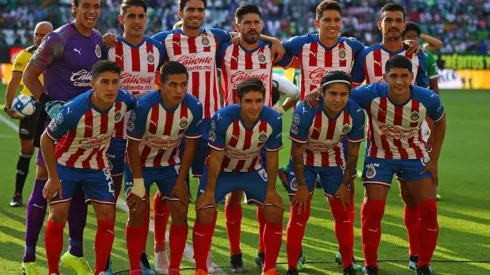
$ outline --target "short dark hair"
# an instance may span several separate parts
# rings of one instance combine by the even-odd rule
[[[179,0],[178,4],[179,6],[179,10],[183,11],[186,5],[190,0]],[[207,8],[207,0],[201,0],[204,4],[204,8]]]
[[[120,8],[120,15],[124,15],[129,7],[134,6],[141,7],[144,9],[145,15],[148,7],[146,2],[143,0],[123,0],[123,1]]]
[[[348,86],[350,91],[352,84],[352,79],[350,75],[344,71],[340,70],[333,70],[328,72],[322,77],[321,82],[321,86],[323,91],[333,84],[338,83],[344,84]],[[324,85],[329,82],[333,82],[332,83],[325,86]]]
[[[386,62],[385,67],[385,73],[389,73],[390,70],[396,68],[406,68],[411,74],[412,70],[412,62],[406,57],[402,55],[394,55]]]
[[[73,6],[78,7],[80,3],[80,0],[71,0],[71,2],[72,8]],[[72,16],[75,17],[76,15],[76,14],[72,12]],[[101,0],[99,0],[101,5],[102,5],[103,1]]]
[[[417,37],[421,35],[422,32],[420,28],[416,23],[412,22],[406,22],[406,26],[404,31],[402,35],[403,36],[409,31],[415,31],[417,33]]]
[[[263,20],[263,16],[258,6],[253,4],[244,4],[237,8],[235,12],[235,19],[237,23],[240,23],[241,22],[244,15],[249,14],[251,13],[256,14],[259,16],[260,20]]]
[[[264,98],[265,98],[265,94],[266,90],[262,80],[261,80],[257,78],[250,78],[245,80],[244,80],[237,85],[237,91],[238,97],[241,101],[245,94],[251,91],[257,91],[261,93]]]
[[[335,10],[339,12],[341,15],[341,7],[337,1],[331,0],[323,0],[316,8],[316,19],[318,19],[322,18],[323,12],[329,10]]]
[[[188,79],[188,72],[185,66],[182,64],[178,62],[174,61],[169,61],[161,68],[160,81],[162,85],[165,81],[167,81],[169,75],[184,74],[185,74]]]
[[[405,19],[405,11],[404,7],[400,4],[396,3],[388,3],[383,6],[380,11],[380,17],[382,13],[386,11],[398,11],[402,12],[404,21]]]
[[[106,60],[100,60],[93,65],[92,70],[92,80],[97,80],[102,73],[107,72],[112,72],[116,73],[120,75],[121,74],[121,70],[120,66],[116,63],[112,61]]]

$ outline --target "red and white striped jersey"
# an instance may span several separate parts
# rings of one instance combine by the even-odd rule
[[[422,50],[417,54],[408,54],[404,48],[396,52],[389,52],[381,43],[365,49],[355,58],[355,66],[352,71],[352,79],[354,85],[361,85],[365,79],[367,84],[380,82],[384,82],[383,75],[385,72],[385,66],[387,61],[394,55],[403,55],[412,61],[412,71],[415,75],[414,84],[423,87],[428,87],[429,81],[426,71],[426,60],[425,55]]]
[[[189,37],[184,34],[181,28],[167,32],[163,32],[153,36],[154,39],[163,43],[166,50],[168,60],[172,61],[176,61],[186,66],[189,73],[189,81],[188,88],[190,93],[201,101],[203,105],[203,119],[210,119],[221,106],[219,94],[217,73],[216,56],[218,47],[225,41],[230,41],[231,37],[230,33],[217,29],[209,28],[201,28],[201,35],[197,37]]]
[[[240,106],[236,104],[232,104],[221,109],[215,114],[211,121],[209,136],[209,146],[216,150],[224,150],[225,154],[222,164],[221,169],[226,172],[248,172],[258,170],[264,168],[261,159],[261,150],[264,146],[267,151],[278,151],[283,147],[282,140],[282,120],[280,115],[270,107],[264,106],[259,118],[254,127],[249,129],[244,126],[241,121],[240,110]]]
[[[332,70],[341,70],[350,73],[356,55],[364,49],[364,45],[360,42],[356,40],[339,37],[337,44],[329,48],[325,47],[319,40],[319,34],[309,34],[302,36],[297,36],[283,42],[284,47],[290,56],[283,58],[279,64],[286,66],[286,64],[291,63],[292,56],[296,56],[300,61],[301,66],[300,99],[303,100],[304,96],[308,94],[320,85],[321,79],[326,73]]]
[[[96,109],[90,101],[90,97],[93,93],[93,89],[78,96],[71,101],[64,105],[58,114],[50,123],[46,131],[49,137],[58,141],[55,152],[55,156],[59,164],[67,167],[100,170],[105,169],[109,167],[106,152],[117,123],[124,120],[124,112],[131,110],[136,106],[136,99],[124,90],[120,90],[115,102],[109,110],[103,111]]]
[[[270,45],[259,40],[259,44],[258,48],[250,51],[243,48],[239,45],[229,43],[225,43],[220,46],[217,56],[218,61],[218,65],[222,73],[221,80],[224,96],[224,106],[237,103],[238,94],[237,93],[237,84],[249,78],[257,78],[263,81],[266,90],[264,102],[266,106],[272,106],[272,70],[273,66]]]
[[[154,91],[142,96],[138,101],[138,106],[131,114],[127,129],[127,135],[129,139],[140,141],[139,148],[142,167],[158,167],[175,165],[180,164],[179,151],[179,146],[183,137],[190,138],[200,138],[202,134],[201,126],[202,116],[202,103],[190,94],[186,94],[182,102],[173,110],[166,110],[161,99],[159,91]]]
[[[345,159],[343,147],[341,140],[344,136],[351,142],[360,142],[364,140],[364,135],[365,117],[364,112],[356,102],[350,99],[342,111],[335,117],[329,117],[323,107],[324,105],[323,98],[321,98],[319,104],[320,108],[312,108],[306,105],[301,102],[297,107],[294,114],[290,132],[290,138],[294,141],[300,143],[306,143],[306,149],[304,155],[304,165],[314,167],[326,167],[345,166]]]
[[[371,157],[386,159],[422,159],[428,157],[425,143],[422,138],[421,125],[427,115],[436,122],[444,116],[444,108],[440,101],[439,96],[432,91],[424,88],[412,85],[411,88],[411,97],[405,104],[401,105],[393,104],[388,97],[388,85],[385,83],[376,83],[374,84],[362,86],[352,91],[351,98],[357,102],[361,107],[367,111],[370,123],[368,134],[367,155]]]

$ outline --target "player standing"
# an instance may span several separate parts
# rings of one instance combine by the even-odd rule
[[[353,183],[352,179],[355,174],[360,144],[364,139],[364,131],[365,117],[364,112],[357,103],[349,98],[351,87],[351,78],[348,73],[338,70],[330,71],[322,78],[321,87],[323,94],[319,102],[319,107],[313,108],[301,103],[296,108],[289,137],[293,140],[290,164],[295,172],[288,175],[288,191],[291,201],[290,217],[287,229],[287,239],[288,275],[299,274],[297,266],[307,222],[310,215],[311,201],[316,181],[318,176],[328,201],[335,223],[335,231],[343,261],[343,274],[356,274],[353,263],[354,228],[349,206],[351,199],[350,188]],[[348,155],[344,156],[344,145],[342,140],[345,136],[348,140]]]
[[[381,222],[384,212],[387,195],[394,174],[401,178],[414,199],[420,215],[420,229],[416,232],[419,248],[417,268],[417,274],[432,274],[430,267],[430,261],[436,246],[438,234],[436,191],[438,182],[437,165],[445,133],[446,121],[444,110],[438,95],[427,89],[411,85],[414,78],[413,65],[409,59],[400,55],[395,55],[387,61],[384,70],[384,83],[363,86],[353,91],[351,97],[363,108],[367,111],[370,122],[370,129],[368,135],[368,144],[362,179],[366,190],[366,198],[361,209],[362,239],[366,270],[365,274],[371,275],[378,274],[377,252],[381,235]],[[434,120],[433,133],[433,148],[429,155],[421,135],[420,127],[426,116]]]
[[[36,132],[40,135],[42,131],[37,130],[44,126],[47,114],[43,110],[46,102],[53,100],[67,101],[84,92],[90,88],[91,72],[92,66],[102,58],[102,38],[100,33],[94,29],[101,11],[101,0],[72,0],[72,14],[76,20],[59,28],[46,36],[40,46],[33,55],[24,72],[23,79],[26,86],[41,103]],[[46,201],[42,195],[42,190],[47,180],[48,174],[40,151],[38,152],[36,180],[32,194],[27,207],[26,236],[26,249],[23,262],[25,267],[27,262],[35,270],[35,248],[39,233],[41,229],[46,211]],[[69,251],[62,256],[61,262],[66,266],[74,270],[79,274],[86,274],[91,272],[88,263],[83,257],[83,232],[86,223],[87,207],[81,186],[75,193],[71,202],[69,218],[69,232],[70,240]],[[44,77],[44,87],[38,78],[42,73]],[[34,137],[34,141],[40,137]]]
[[[93,205],[97,221],[97,229],[95,237],[95,274],[99,274],[104,271],[111,251],[114,239],[114,222],[115,209],[114,194],[115,190],[111,177],[106,152],[117,123],[124,119],[124,113],[136,106],[136,99],[124,90],[120,90],[120,68],[116,63],[109,61],[99,61],[93,67],[91,84],[94,88],[74,98],[64,106],[51,122],[41,139],[41,146],[49,178],[43,190],[43,197],[49,201],[50,213],[45,235],[45,244],[48,264],[49,274],[60,274],[59,269],[60,254],[63,248],[63,231],[67,218],[72,197],[79,186],[85,190],[86,200]]]
[[[29,171],[30,161],[35,149],[32,143],[39,108],[37,108],[35,113],[28,117],[20,117],[14,109],[10,109],[18,88],[22,83],[22,77],[24,70],[32,56],[39,46],[44,37],[54,29],[50,22],[44,21],[39,23],[35,26],[33,37],[34,45],[20,52],[16,57],[13,65],[11,78],[7,86],[5,97],[5,102],[4,111],[13,119],[19,119],[20,156],[17,163],[16,172],[15,194],[10,204],[11,207],[19,207],[23,205],[22,194],[26,179]],[[20,93],[29,96],[33,96],[25,84]],[[42,75],[40,79],[42,83]]]
[[[228,193],[238,190],[245,192],[249,203],[255,203],[262,207],[266,222],[264,237],[267,241],[265,245],[265,262],[262,274],[276,274],[275,267],[282,241],[282,227],[283,207],[282,200],[275,188],[278,164],[278,152],[282,147],[282,120],[280,115],[270,107],[264,106],[265,93],[266,89],[261,79],[251,78],[238,83],[237,90],[240,104],[235,104],[222,108],[214,115],[210,125],[209,138],[209,145],[211,149],[199,188],[199,197],[196,201],[196,213],[197,217],[193,231],[193,242],[196,266],[196,275],[208,274],[206,263],[206,255],[210,248],[216,221],[216,202],[222,200]],[[265,168],[261,156],[261,150],[264,146],[267,151]]]

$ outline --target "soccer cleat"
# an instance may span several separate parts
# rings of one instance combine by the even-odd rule
[[[434,274],[432,270],[428,265],[424,265],[424,266],[418,269],[417,268],[416,274],[419,275],[430,275]]]
[[[297,266],[298,271],[299,271],[303,270],[306,262],[306,258],[302,250],[301,249],[300,255],[298,259]]]
[[[22,196],[21,196],[17,194],[13,196],[12,200],[9,205],[12,207],[19,207],[23,206],[23,203]]]
[[[68,252],[65,252],[61,258],[61,264],[66,267],[71,269],[76,272],[77,275],[89,275],[93,274],[93,273],[89,265],[87,260],[83,257],[77,257]]]
[[[169,263],[168,256],[166,251],[162,251],[154,254],[155,256],[155,269],[156,273],[161,274],[169,274]]]
[[[23,275],[40,275],[40,274],[37,269],[37,266],[35,262],[26,262],[28,263],[22,262]]]
[[[208,272],[203,271],[205,270],[199,269],[195,271],[194,275],[208,275]]]
[[[280,273],[279,273],[274,269],[276,268],[270,268],[270,269],[264,272],[262,272],[262,275],[280,275]]]
[[[146,253],[142,253],[140,258],[140,262],[141,274],[144,275],[156,275],[156,274],[151,268],[148,260],[148,256]]]
[[[239,254],[231,255],[231,259],[230,263],[231,265],[231,269],[232,273],[247,273],[248,271],[246,267],[245,267],[243,263],[242,255],[240,252]]]
[[[255,262],[258,268],[261,270],[263,269],[264,261],[265,261],[265,257],[263,252],[260,252],[255,258]]]
[[[436,200],[439,201],[441,200],[441,196],[438,194],[436,194]]]
[[[409,259],[408,265],[409,269],[414,270],[418,269],[417,268],[418,258],[418,256],[410,256]]]
[[[279,178],[282,184],[286,191],[289,191],[288,177],[287,173],[284,168],[279,168],[278,173]]]
[[[342,265],[342,257],[339,250],[336,254],[335,257],[335,261],[338,265]],[[359,271],[363,271],[363,266],[355,263],[355,258],[353,258],[353,265],[354,270]]]
[[[211,251],[209,251],[207,256],[206,263],[209,275],[210,274],[211,274],[215,273],[215,270],[212,264],[212,255]]]
[[[364,275],[378,275],[378,268],[374,266],[367,266],[364,271]]]
[[[347,268],[343,270],[342,275],[356,275],[357,273],[352,264],[351,266],[350,266]]]
[[[286,275],[299,275],[299,272],[293,268],[292,268],[288,269],[288,270]]]

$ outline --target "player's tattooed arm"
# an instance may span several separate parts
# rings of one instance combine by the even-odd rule
[[[344,176],[342,184],[348,186],[352,183],[352,179],[353,177],[356,173],[356,169],[358,161],[360,142],[356,142],[356,143],[349,142],[348,145],[348,154],[346,162],[346,168],[345,166]]]
[[[293,171],[294,171],[298,187],[299,186],[305,186],[306,182],[304,172],[304,153],[306,149],[306,144],[293,141],[292,149],[291,151],[292,157]]]

